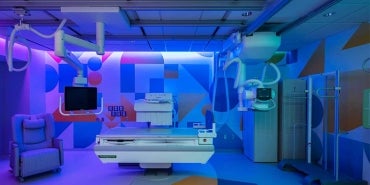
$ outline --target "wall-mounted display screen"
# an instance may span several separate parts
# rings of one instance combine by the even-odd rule
[[[65,109],[66,111],[79,110],[92,110],[97,109],[97,88],[95,87],[78,87],[66,86],[65,89],[64,93]]]

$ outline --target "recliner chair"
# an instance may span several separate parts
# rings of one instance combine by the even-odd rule
[[[21,114],[17,114],[12,117],[12,141],[10,141],[10,166],[15,177],[17,177],[21,182],[26,177],[40,173],[53,170],[59,171],[64,162],[64,157],[63,144],[62,140],[54,138],[54,119],[52,115],[48,113],[44,114],[30,115]]]

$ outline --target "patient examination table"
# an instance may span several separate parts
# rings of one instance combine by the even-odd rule
[[[191,128],[136,128],[118,127],[109,130],[105,133],[96,136],[96,143],[94,148],[96,156],[104,163],[139,163],[141,168],[170,168],[173,163],[206,163],[214,153],[213,138],[216,137],[215,128],[207,130],[199,130]]]

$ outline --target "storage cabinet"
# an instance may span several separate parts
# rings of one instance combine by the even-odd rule
[[[243,140],[244,154],[250,159],[255,162],[277,162],[278,140],[278,116],[277,112],[278,108],[276,106],[274,109],[267,111],[257,111],[259,110],[251,111],[246,111],[242,113],[243,119]],[[271,88],[276,94],[273,101],[278,102],[277,93],[277,84]]]

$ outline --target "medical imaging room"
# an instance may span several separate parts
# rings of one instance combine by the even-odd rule
[[[370,185],[370,0],[190,0],[186,1],[170,0],[63,0],[0,0],[0,184],[9,185],[259,185]]]

